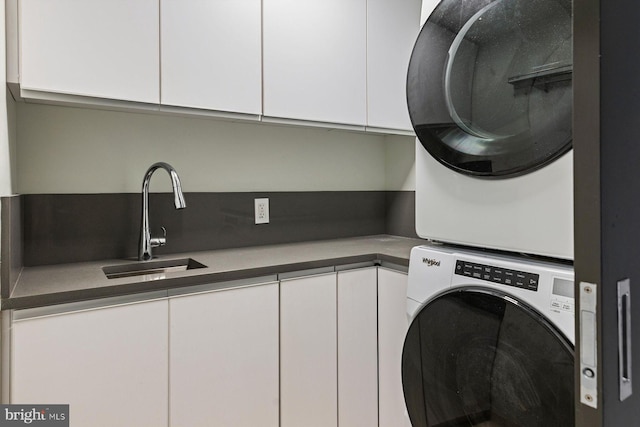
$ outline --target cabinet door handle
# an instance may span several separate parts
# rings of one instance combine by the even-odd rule
[[[631,329],[631,314],[630,279],[625,279],[617,283],[618,332],[618,345],[619,367],[619,395],[620,401],[623,401],[632,394],[632,358],[631,350],[632,346]]]

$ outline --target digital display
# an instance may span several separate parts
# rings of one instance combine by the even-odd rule
[[[553,283],[553,288],[552,293],[555,295],[567,297],[574,298],[574,282],[569,280],[558,278],[554,278]]]

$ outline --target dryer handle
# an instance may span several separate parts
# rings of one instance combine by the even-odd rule
[[[617,298],[618,320],[618,345],[619,367],[619,400],[623,401],[632,395],[632,357],[631,350],[632,346],[631,331],[631,314],[630,279],[625,279],[617,283]]]

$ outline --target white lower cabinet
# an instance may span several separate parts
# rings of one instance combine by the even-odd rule
[[[338,326],[338,425],[342,427],[369,427],[378,425],[378,368],[377,345],[377,286],[376,267],[338,272],[337,320]]]
[[[280,365],[281,427],[329,427],[337,425],[337,356],[336,281],[336,273],[327,274],[284,280],[280,283]]]
[[[315,276],[280,281],[280,318],[281,360],[280,367],[281,389],[281,426],[312,426],[369,427],[378,425],[379,406],[388,421],[401,418],[404,408],[400,375],[400,358],[395,356],[402,351],[403,329],[397,327],[397,314],[405,311],[406,275],[385,270],[381,275],[385,292],[383,299],[389,294],[403,297],[387,301],[378,297],[378,267],[368,267]],[[388,318],[394,323],[391,328],[381,327],[383,342],[378,343],[378,324]],[[382,353],[384,365],[379,365],[378,351]],[[378,310],[382,310],[385,319],[379,319]],[[392,389],[382,390],[383,385]],[[402,406],[398,412],[398,401]],[[392,349],[396,344],[400,348]],[[396,367],[390,365],[397,362]]]
[[[167,301],[163,299],[84,310],[14,321],[12,326],[11,387],[11,403],[38,404],[70,404],[70,427],[111,427],[115,426],[148,427],[166,426],[168,389],[167,376],[168,358]]]
[[[408,274],[382,268],[378,268],[378,343],[379,365],[379,427],[411,427],[404,401],[401,372],[401,363],[404,340],[408,327],[408,320],[406,314],[406,303],[408,279]]]
[[[278,298],[278,283],[274,283],[252,286],[170,298],[170,427],[220,426],[231,427],[277,427],[279,423],[279,405]]]
[[[408,323],[405,315],[407,274],[382,268],[362,268],[202,292],[34,317],[14,316],[11,335],[11,403],[40,404],[70,404],[70,423],[71,427],[132,426],[318,427],[395,427],[410,426],[404,406],[401,377],[402,346]]]

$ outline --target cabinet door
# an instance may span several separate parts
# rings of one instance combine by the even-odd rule
[[[338,272],[338,402],[338,425],[353,427],[370,427],[378,425],[378,368],[377,345],[377,275],[375,267]]]
[[[170,298],[170,425],[175,427],[184,426],[196,427],[214,425],[236,427],[256,426],[277,427],[279,422],[278,355],[278,283],[262,285]]]
[[[336,274],[330,274],[283,280],[280,285],[280,310],[281,370],[280,374],[281,427],[328,427],[337,425],[337,365]]]
[[[366,125],[366,0],[263,0],[264,14],[264,115],[268,116],[327,122]]]
[[[70,426],[82,427],[145,426],[154,427],[167,425],[168,386],[167,382],[168,356],[168,305],[165,299],[14,321],[12,329],[11,403],[70,404]]]
[[[26,89],[152,103],[159,103],[159,0],[137,0],[133,2],[124,0],[20,0],[21,88]]]
[[[405,335],[408,329],[408,320],[406,314],[407,284],[407,274],[378,267],[378,323],[379,357],[379,427],[411,427],[404,401],[401,373],[402,353]]]
[[[162,81],[161,100],[162,104],[254,114],[261,114],[262,79],[261,70],[261,0],[161,0],[161,75]]]
[[[368,126],[386,128],[412,130],[406,99],[406,82],[409,59],[420,28],[420,18],[421,0],[406,0],[400,1],[378,0],[367,0],[367,74]]]

